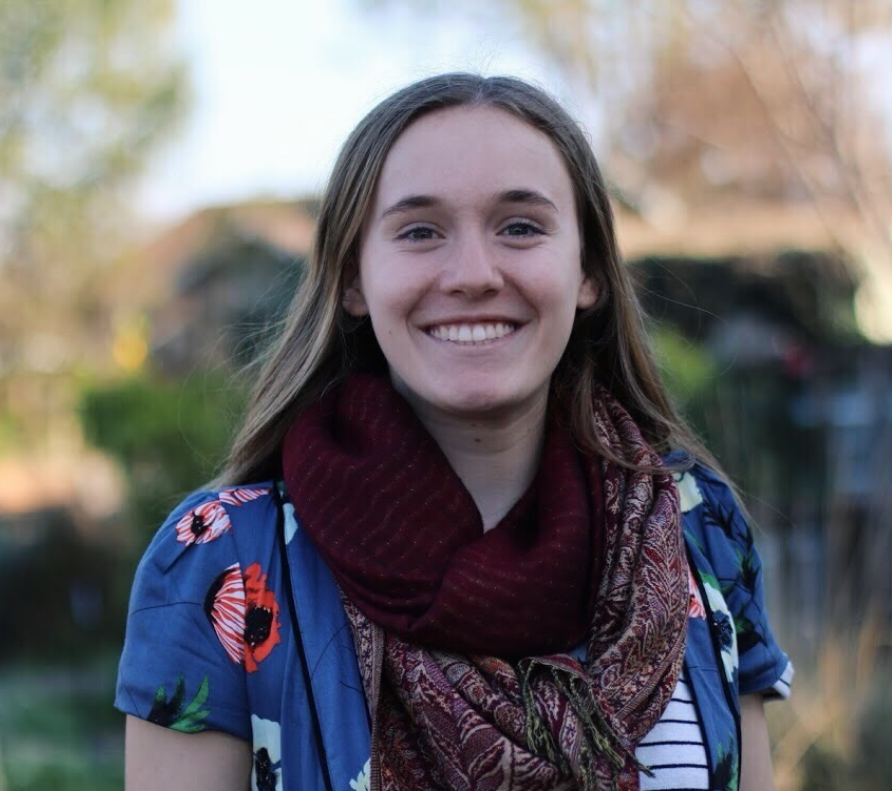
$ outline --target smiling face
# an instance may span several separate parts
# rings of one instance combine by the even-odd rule
[[[597,299],[597,288],[581,269],[580,237],[572,184],[563,159],[549,137],[505,111],[490,107],[460,107],[432,112],[412,124],[397,140],[387,156],[363,230],[357,272],[345,291],[344,305],[353,316],[369,315],[378,342],[388,362],[393,383],[421,415],[433,411],[458,417],[483,418],[546,402],[550,378],[568,342],[577,309],[591,307]]]

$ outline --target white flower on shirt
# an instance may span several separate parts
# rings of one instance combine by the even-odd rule
[[[687,472],[675,473],[673,476],[676,482],[680,497],[680,505],[682,513],[686,513],[692,510],[703,502],[703,497],[698,487],[696,480],[693,475]]]
[[[718,639],[726,677],[729,683],[734,683],[734,676],[739,664],[736,630],[733,619],[726,600],[715,577],[709,574],[701,573],[706,599],[712,614],[712,627]]]
[[[284,529],[286,544],[291,541],[298,528],[294,507],[291,503],[287,502],[283,504],[284,524]]]
[[[355,780],[350,780],[349,784],[352,791],[368,791],[370,784],[370,759],[367,761]]]
[[[252,715],[251,720],[252,725],[253,763],[251,786],[252,791],[278,791],[281,787],[281,731],[279,723]]]

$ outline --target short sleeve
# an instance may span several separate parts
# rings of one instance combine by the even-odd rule
[[[185,733],[215,729],[251,741],[251,722],[247,699],[242,635],[244,631],[245,585],[226,507],[213,493],[197,493],[184,500],[161,527],[139,564],[132,589],[123,652],[120,660],[115,705],[121,712]]]
[[[698,468],[698,483],[703,489],[704,503],[707,507],[707,519],[714,524],[705,528],[705,532],[722,538],[719,548],[715,543],[709,557],[734,623],[738,654],[738,688],[741,695],[761,693],[769,697],[789,697],[794,669],[789,659],[777,642],[770,627],[764,596],[762,566],[750,527],[727,484],[710,471]]]

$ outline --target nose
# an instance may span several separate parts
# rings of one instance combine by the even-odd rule
[[[448,258],[441,280],[442,288],[451,293],[462,293],[473,298],[484,296],[497,292],[503,287],[504,283],[496,252],[487,242],[485,234],[475,232],[463,234],[456,242],[452,254]]]

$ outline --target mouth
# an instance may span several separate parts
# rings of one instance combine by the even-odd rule
[[[427,328],[426,333],[431,337],[437,340],[458,345],[473,346],[489,344],[511,335],[518,329],[518,325],[508,322],[477,322],[473,323],[454,323],[434,325]]]

